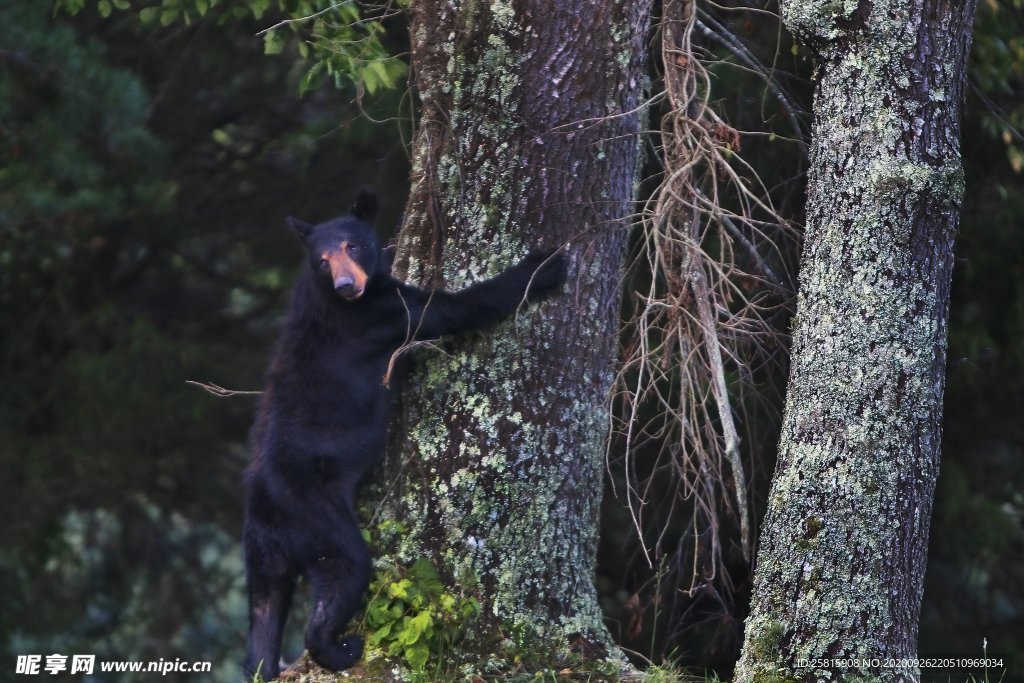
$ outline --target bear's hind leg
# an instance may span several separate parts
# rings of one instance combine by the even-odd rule
[[[254,552],[254,548],[246,547],[246,570],[249,599],[249,613],[250,623],[246,657],[243,666],[246,675],[252,677],[258,670],[263,680],[269,681],[277,677],[280,671],[280,661],[283,632],[297,577],[287,568],[287,564],[282,557],[276,557],[265,552]]]
[[[354,635],[338,638],[360,606],[369,581],[371,565],[369,554],[357,527],[353,528],[357,540],[351,538],[344,547],[344,556],[325,557],[309,567],[306,574],[313,592],[314,605],[305,636],[306,647],[314,661],[328,669],[338,671],[352,667],[362,655],[363,643],[359,636]]]

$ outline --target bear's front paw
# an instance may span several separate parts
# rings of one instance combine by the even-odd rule
[[[527,295],[532,301],[541,297],[552,293],[560,287],[566,280],[568,268],[568,258],[565,252],[560,250],[532,252],[522,261],[522,265],[532,274]]]
[[[350,668],[356,664],[363,654],[363,639],[357,635],[351,635],[319,646],[307,645],[310,656],[318,665],[333,671],[340,671]]]
[[[362,656],[364,648],[364,642],[361,636],[355,635],[350,635],[339,640],[339,644],[344,652],[346,652],[351,658],[351,663],[344,668],[352,667]]]

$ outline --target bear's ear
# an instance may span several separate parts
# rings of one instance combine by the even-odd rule
[[[388,245],[381,248],[378,263],[379,271],[387,274],[391,274],[392,269],[397,249],[396,245]]]
[[[358,219],[368,223],[372,221],[376,215],[378,208],[378,202],[375,192],[370,188],[365,186],[359,189],[358,193],[351,209],[351,215]]]
[[[303,240],[308,239],[313,229],[313,225],[311,224],[291,216],[288,216],[286,220],[291,227],[298,233]]]

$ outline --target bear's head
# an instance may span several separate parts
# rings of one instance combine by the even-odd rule
[[[372,191],[364,188],[360,190],[349,215],[314,225],[292,217],[287,218],[289,225],[296,230],[306,247],[310,265],[318,281],[346,301],[354,301],[364,294],[371,278],[380,271],[381,250],[377,236],[371,224],[377,212],[377,200]]]

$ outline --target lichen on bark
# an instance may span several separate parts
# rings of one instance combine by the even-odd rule
[[[932,499],[938,466],[952,246],[963,186],[959,154],[959,113],[974,6],[927,1],[822,5],[804,0],[784,0],[783,18],[818,54],[819,72],[808,184],[807,219],[790,377],[778,463],[772,484],[757,563],[754,596],[736,681],[770,680],[772,676],[802,680],[835,680],[858,676],[886,681],[919,679],[914,667],[884,667],[879,660],[914,658]],[[801,661],[853,659],[847,664],[800,666]]]
[[[650,0],[563,3],[491,1],[455,2],[437,0],[412,5],[413,69],[422,112],[414,147],[413,187],[399,241],[395,272],[412,283],[456,289],[499,272],[533,248],[568,246],[570,277],[563,294],[536,307],[522,307],[515,318],[481,334],[443,343],[443,349],[419,354],[402,398],[385,476],[384,515],[403,521],[408,530],[394,551],[401,562],[428,556],[451,582],[469,577],[484,607],[484,617],[464,646],[467,650],[496,633],[524,633],[554,653],[584,641],[595,652],[609,652],[612,640],[604,626],[593,582],[605,434],[619,304],[620,267],[634,187],[645,36]]]

